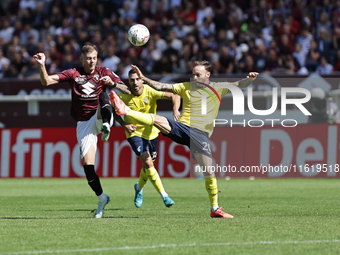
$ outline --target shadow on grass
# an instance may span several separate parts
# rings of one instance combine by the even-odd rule
[[[96,210],[97,209],[65,209],[51,210],[53,209],[46,210],[42,210],[38,209],[34,210],[28,209],[30,210],[16,210],[19,211],[26,211],[24,212],[33,211],[43,211],[47,212],[60,211],[79,211],[92,212]],[[124,210],[121,208],[117,208],[113,209],[105,209],[105,211],[111,211]]]
[[[0,217],[0,220],[32,220],[30,219],[37,220],[55,219],[75,219],[79,218],[84,219],[95,219],[92,217]],[[132,218],[130,219],[140,218],[136,216],[136,217],[117,216],[105,216],[107,217],[103,217],[103,219],[108,218],[123,218],[127,219]]]

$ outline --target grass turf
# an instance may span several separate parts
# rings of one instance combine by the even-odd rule
[[[133,185],[137,179],[101,179],[104,190],[112,199],[106,208],[103,219],[93,219],[97,199],[87,184],[85,179],[0,179],[0,255],[9,254],[162,254],[317,254],[340,254],[339,181],[334,179],[257,179],[252,181],[245,179],[219,180],[219,205],[224,207],[225,211],[235,216],[235,219],[212,219],[209,215],[209,202],[203,181],[192,179],[162,179],[167,192],[176,204],[170,208],[165,207],[160,197],[149,182],[144,190],[144,202],[141,208],[135,208],[133,202],[134,194]]]

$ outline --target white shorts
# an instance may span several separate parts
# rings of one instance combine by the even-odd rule
[[[97,117],[98,109],[95,114],[87,121],[78,121],[77,123],[77,127],[76,131],[77,135],[77,140],[80,148],[80,152],[81,158],[85,158],[84,157],[87,153],[91,145],[93,145],[96,152],[97,148],[97,142],[98,140],[97,135],[101,133],[101,127],[103,123],[102,119],[97,119]],[[111,119],[110,126],[111,128],[113,124],[113,115],[111,115]]]

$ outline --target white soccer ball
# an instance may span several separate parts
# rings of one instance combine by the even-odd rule
[[[136,46],[141,46],[147,43],[150,37],[150,35],[149,31],[147,27],[141,24],[137,24],[130,27],[130,28],[128,32],[128,38],[131,43]]]

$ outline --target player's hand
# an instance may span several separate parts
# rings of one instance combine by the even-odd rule
[[[46,58],[44,53],[38,53],[34,55],[33,58],[41,65],[43,65],[45,62]]]
[[[136,65],[131,65],[131,67],[135,70],[138,77],[143,80],[144,76],[140,70]]]
[[[259,74],[260,73],[254,72],[250,72],[247,77],[248,78],[256,79]]]
[[[104,76],[100,78],[99,81],[103,81],[105,84],[106,85],[114,86],[115,83],[114,83],[110,77],[111,76]]]
[[[124,129],[125,128],[127,132],[131,133],[135,131],[136,130],[136,126],[132,124],[129,124],[125,125]]]
[[[176,121],[178,121],[180,117],[180,113],[177,109],[177,111],[174,111],[173,114],[173,119]]]

